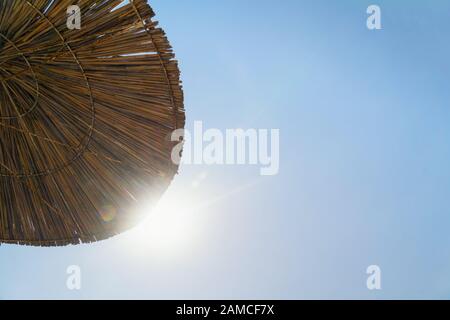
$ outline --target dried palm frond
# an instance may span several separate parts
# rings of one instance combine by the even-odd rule
[[[151,18],[155,15],[146,0],[19,0],[0,0],[0,243],[8,243],[41,246],[55,246],[91,242],[105,239],[125,231],[138,223],[142,217],[134,209],[142,201],[155,202],[166,189],[179,168],[170,160],[173,144],[170,140],[171,131],[184,127],[185,119],[178,66],[164,33]],[[81,29],[69,30],[67,8],[76,4],[81,10]]]

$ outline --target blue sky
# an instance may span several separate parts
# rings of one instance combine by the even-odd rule
[[[189,203],[194,207],[167,233],[163,227],[145,231],[140,239],[134,231],[98,244],[52,249],[42,249],[8,246],[0,246],[0,299],[35,298],[85,299],[90,298],[184,299],[245,298],[297,299],[304,298],[450,298],[450,196],[450,89],[450,23],[450,3],[446,1],[285,0],[276,2],[264,0],[193,1],[155,0],[150,2],[173,45],[182,69],[189,129],[197,119],[212,128],[279,128],[281,132],[281,171],[276,177],[260,177],[258,167],[184,167],[165,197],[181,196],[179,207]],[[366,8],[376,3],[382,8],[383,30],[370,32],[366,27]],[[382,268],[382,290],[375,292],[366,289],[366,268],[374,263]],[[66,287],[66,267],[78,264],[82,270],[82,291],[69,291]],[[139,247],[142,238],[151,241],[147,246]]]

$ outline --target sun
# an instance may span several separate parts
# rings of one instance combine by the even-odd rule
[[[152,254],[162,257],[182,255],[187,251],[197,237],[200,230],[199,226],[198,211],[194,207],[192,201],[189,197],[176,195],[169,190],[161,199],[155,207],[144,204],[138,210],[147,217],[141,224],[124,235],[128,243],[127,248],[139,254]]]

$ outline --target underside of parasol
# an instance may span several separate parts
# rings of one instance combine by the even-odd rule
[[[136,225],[142,218],[135,209],[141,201],[156,202],[167,188],[179,168],[170,159],[174,144],[170,138],[172,131],[185,127],[185,117],[178,65],[166,36],[153,20],[154,13],[145,0],[124,1],[120,0],[1,0],[0,5],[0,243],[8,243],[39,246],[57,246],[98,241],[114,236]],[[81,10],[81,28],[71,30],[67,24],[68,17],[67,8],[76,4]]]

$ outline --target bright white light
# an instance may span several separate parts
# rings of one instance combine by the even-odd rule
[[[261,180],[252,181],[246,184],[232,188],[226,192],[217,192],[217,187],[205,183],[208,174],[204,172],[193,179],[189,186],[184,185],[172,186],[162,198],[157,206],[153,208],[149,205],[144,205],[137,210],[143,215],[148,217],[141,225],[126,233],[119,243],[127,253],[137,257],[164,258],[179,258],[189,256],[193,257],[208,245],[209,232],[206,224],[217,219],[215,211],[211,208],[224,201],[230,201],[234,194],[238,194],[258,184]]]
[[[129,242],[128,249],[139,254],[153,254],[159,256],[176,256],[185,253],[193,243],[199,230],[197,215],[199,213],[194,210],[190,199],[183,197],[177,197],[172,193],[167,193],[159,202],[156,207],[144,206],[138,210],[148,217],[145,221],[126,235]]]

